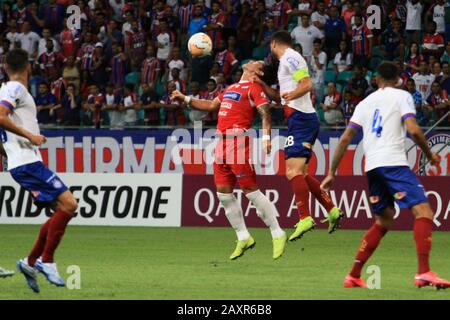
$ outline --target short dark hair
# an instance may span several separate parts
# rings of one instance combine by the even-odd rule
[[[271,37],[271,42],[275,42],[275,43],[287,45],[291,46],[292,44],[292,39],[290,33],[284,30],[282,30],[275,32]]]
[[[399,75],[399,69],[396,63],[391,62],[387,61],[383,61],[379,66],[377,69],[377,73],[380,78],[387,81],[392,81],[396,79]]]
[[[10,51],[9,51],[7,55],[6,56],[6,61],[7,69],[11,72],[19,72],[23,71],[27,68],[29,63],[28,58],[28,54],[25,50],[21,49],[14,49]]]

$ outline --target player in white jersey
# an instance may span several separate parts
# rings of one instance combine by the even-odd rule
[[[335,232],[343,215],[342,211],[334,205],[328,193],[321,190],[319,181],[308,173],[308,163],[313,153],[313,146],[318,136],[320,124],[310,96],[313,86],[305,59],[297,52],[292,49],[292,40],[290,34],[285,31],[278,31],[271,37],[271,52],[279,60],[278,75],[278,80],[280,88],[279,92],[273,89],[258,78],[255,78],[263,87],[267,95],[284,106],[284,111],[288,126],[288,134],[284,148],[286,163],[286,175],[292,186],[300,217],[299,221],[296,225],[296,229],[288,240],[292,241],[296,240],[315,227],[315,220],[310,216],[309,199],[309,191],[313,194],[328,212],[328,218],[324,220],[329,222],[329,233]]]
[[[28,53],[21,49],[14,49],[7,54],[5,68],[10,80],[0,88],[0,119],[1,137],[4,149],[7,156],[8,170],[19,185],[31,193],[35,204],[39,207],[49,207],[55,212],[41,228],[39,235],[28,257],[18,261],[17,268],[25,276],[28,286],[35,292],[39,292],[39,287],[37,281],[37,273],[42,272],[49,282],[58,286],[65,286],[64,280],[59,276],[54,259],[54,253],[61,240],[67,225],[77,209],[77,202],[71,193],[58,176],[44,166],[38,146],[45,142],[46,138],[40,134],[37,118],[36,106],[33,98],[27,88],[31,67],[28,61]]]
[[[345,278],[344,287],[367,287],[360,275],[365,262],[369,259],[388,230],[393,225],[395,213],[394,201],[402,208],[409,208],[415,217],[414,228],[414,235],[418,260],[418,271],[414,280],[415,285],[419,287],[431,285],[441,288],[450,288],[450,282],[440,278],[430,270],[429,259],[434,214],[430,206],[424,189],[417,177],[409,167],[405,150],[405,137],[407,131],[429,160],[433,163],[439,163],[439,156],[431,152],[424,135],[416,121],[415,114],[415,105],[412,97],[408,92],[395,88],[399,78],[399,71],[396,63],[384,62],[379,66],[377,80],[379,89],[370,95],[357,106],[346,130],[341,137],[333,158],[332,164],[328,175],[321,186],[325,192],[329,190],[339,164],[348,146],[359,130],[363,131],[363,144],[366,162],[365,169],[368,180],[371,205],[376,215],[374,224],[365,235],[356,257],[351,271]]]

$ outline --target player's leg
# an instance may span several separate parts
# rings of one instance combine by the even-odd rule
[[[424,286],[432,285],[439,289],[450,288],[450,282],[437,276],[430,268],[429,258],[432,242],[432,230],[434,213],[428,203],[422,203],[411,207],[412,211],[415,217],[414,228],[414,238],[416,245],[416,249],[418,261],[418,271],[415,277],[414,284],[420,288]]]
[[[236,178],[228,165],[219,163],[214,162],[214,177],[218,198],[221,204],[224,208],[226,217],[232,227],[236,231],[237,241],[236,248],[230,256],[230,260],[234,260],[242,256],[246,250],[253,248],[255,246],[255,242],[248,231],[244,219],[242,209],[233,193],[234,186],[236,182]]]
[[[293,234],[289,237],[289,241],[293,241],[299,239],[306,233],[314,229],[315,225],[314,219],[310,216],[309,199],[309,188],[305,178],[307,170],[307,158],[303,157],[291,157],[286,160],[286,178],[290,181],[295,198],[295,200],[299,213],[299,221],[296,225],[296,229]]]
[[[406,166],[401,166],[397,167],[391,167],[383,168],[383,174],[389,188],[389,192],[393,195],[400,208],[410,208],[415,217],[414,228],[414,239],[416,244],[416,248],[418,260],[418,272],[415,277],[414,283],[419,287],[429,285],[433,285],[440,289],[450,287],[450,282],[446,280],[439,278],[435,273],[431,271],[429,264],[429,256],[431,249],[433,220],[434,214],[430,206],[424,189],[419,180],[412,170]]]
[[[250,165],[244,165],[239,169],[240,171],[236,175],[242,177],[238,179],[240,186],[247,198],[253,205],[256,208],[258,217],[270,228],[273,244],[273,259],[278,259],[283,255],[285,248],[287,237],[285,232],[280,227],[277,219],[278,215],[278,212],[275,206],[258,188],[256,184],[256,176],[252,166]]]
[[[78,205],[76,200],[70,191],[66,190],[56,197],[55,203],[56,210],[49,222],[48,229],[43,252],[41,258],[37,260],[36,267],[40,272],[44,274],[49,282],[58,286],[65,286],[64,280],[59,275],[56,264],[54,261],[54,254],[62,239],[68,224],[76,212]]]
[[[334,204],[328,192],[321,190],[320,186],[320,182],[312,175],[308,174],[308,170],[306,168],[306,174],[305,179],[308,185],[310,191],[319,202],[326,210],[328,214],[327,218],[320,222],[328,222],[329,226],[328,227],[328,233],[332,233],[336,231],[339,226],[340,222],[344,218],[344,213],[336,206]]]
[[[361,277],[361,271],[367,261],[377,248],[381,240],[393,224],[393,218],[395,214],[394,205],[394,201],[386,185],[376,169],[367,172],[367,176],[369,184],[370,201],[374,212],[375,212],[375,222],[364,236],[356,255],[351,271],[345,278],[344,283],[344,287],[367,287]]]

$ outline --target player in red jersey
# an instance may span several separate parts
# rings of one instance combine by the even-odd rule
[[[287,238],[285,233],[280,227],[277,220],[277,209],[259,189],[256,182],[256,175],[250,159],[250,140],[246,132],[251,127],[257,111],[261,115],[262,123],[264,149],[268,155],[271,151],[271,143],[270,136],[271,126],[270,103],[261,86],[257,83],[250,82],[251,78],[262,71],[262,64],[254,62],[245,65],[243,74],[240,82],[231,85],[212,101],[197,99],[187,96],[178,91],[172,92],[172,98],[183,101],[189,106],[197,110],[211,112],[219,109],[217,131],[219,140],[215,150],[214,175],[218,198],[225,209],[226,216],[231,225],[235,229],[238,239],[236,248],[230,257],[231,261],[243,255],[246,250],[254,247],[255,241],[249,233],[246,227],[241,207],[233,193],[234,185],[238,182],[245,195],[256,208],[259,216],[270,229],[273,240],[273,258],[278,259],[283,254]]]

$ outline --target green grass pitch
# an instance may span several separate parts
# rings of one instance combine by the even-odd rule
[[[266,229],[250,229],[257,243],[255,248],[236,261],[229,261],[228,256],[234,248],[234,232],[229,228],[139,228],[117,227],[90,227],[70,226],[56,257],[60,273],[66,278],[68,265],[78,265],[81,269],[81,290],[72,290],[50,286],[40,274],[41,294],[34,294],[26,286],[22,275],[17,273],[14,277],[0,280],[0,299],[313,299],[450,299],[450,292],[429,287],[420,289],[415,288],[412,283],[416,268],[415,249],[411,232],[391,232],[385,237],[379,249],[368,263],[378,265],[381,269],[381,290],[346,289],[342,288],[342,281],[351,264],[364,231],[339,231],[331,236],[322,230],[309,233],[297,242],[288,244],[285,255],[279,261],[272,261],[270,232]],[[15,262],[28,253],[38,231],[38,226],[1,225],[0,229],[1,241],[0,266],[14,270]],[[442,277],[450,278],[450,233],[437,232],[433,234],[432,266]]]

